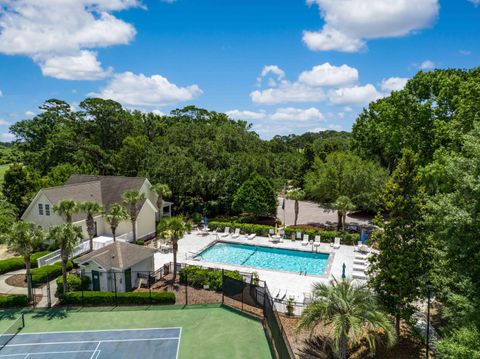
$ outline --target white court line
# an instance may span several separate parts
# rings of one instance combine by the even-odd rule
[[[98,343],[98,340],[93,340],[91,341],[75,341],[53,342],[44,342],[34,343],[12,344],[8,344],[4,347],[10,347],[33,346],[49,345],[70,344],[79,344]],[[171,340],[179,340],[179,337],[162,337],[158,338],[149,338],[127,339],[108,339],[100,341],[105,343],[114,342],[124,342],[147,341]]]
[[[127,331],[146,331],[151,330],[176,329],[180,329],[181,332],[182,327],[164,327],[162,328],[147,328],[125,329],[113,329],[93,330],[89,330],[67,331],[63,331],[41,332],[23,333],[19,333],[15,336],[29,335],[42,334],[53,334],[68,333],[99,332],[106,332]],[[4,335],[0,335],[0,337],[3,336],[7,336],[3,334]]]
[[[24,353],[8,354],[0,355],[0,359],[2,357],[9,357],[20,356],[24,356],[24,359],[29,358],[27,357],[32,356],[40,354],[54,354],[81,353],[89,353],[93,351],[91,350],[79,350],[77,351],[54,351],[44,352]]]
[[[93,353],[90,358],[90,359],[94,359],[95,354],[102,342],[103,341],[99,341]]]
[[[180,330],[178,339],[177,348],[176,359],[178,359],[179,354],[180,344],[182,332],[182,328],[180,326]]]

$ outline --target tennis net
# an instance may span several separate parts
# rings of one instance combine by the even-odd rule
[[[17,335],[20,330],[24,328],[25,324],[24,319],[24,314],[21,314],[20,317],[15,320],[0,336],[0,350],[1,350]]]

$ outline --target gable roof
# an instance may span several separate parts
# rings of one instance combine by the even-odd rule
[[[93,251],[74,260],[76,263],[81,264],[91,260],[95,261],[99,265],[108,270],[112,268],[127,269],[140,262],[150,257],[152,257],[156,250],[142,246],[121,241],[117,241],[100,249]]]

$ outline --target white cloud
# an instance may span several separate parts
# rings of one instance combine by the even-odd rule
[[[160,75],[154,75],[149,77],[142,74],[135,74],[131,72],[123,72],[125,73],[115,74],[106,87],[102,89],[100,93],[92,93],[88,96],[94,96],[117,101],[127,106],[161,106],[175,104],[181,102],[190,100],[202,93],[202,91],[197,85],[193,85],[185,87],[180,87],[168,81],[168,79]]]
[[[233,110],[225,112],[230,118],[241,120],[267,120],[271,123],[272,122],[292,121],[297,122],[320,121],[324,121],[325,117],[321,112],[321,111],[314,107],[303,109],[291,107],[284,108],[278,108],[274,113],[268,113],[263,110],[257,112],[251,111]]]
[[[343,127],[341,125],[331,124],[330,124],[326,127],[317,127],[309,130],[309,132],[321,132],[329,130],[339,131],[343,131]]]
[[[381,88],[383,92],[387,92],[389,93],[393,91],[397,91],[403,89],[405,86],[409,78],[391,77],[390,78],[384,79],[381,84]]]
[[[95,52],[87,51],[84,50],[77,54],[64,56],[56,56],[48,58],[46,61],[40,63],[41,68],[43,75],[65,80],[99,80],[111,75],[112,69],[110,68],[106,70],[102,69],[100,62],[97,60]]]
[[[325,91],[321,88],[314,88],[297,82],[293,83],[286,81],[282,81],[278,87],[261,90],[257,90],[250,93],[251,100],[255,103],[260,104],[269,104],[269,105],[282,103],[295,102],[317,102],[325,100]]]
[[[250,111],[246,110],[246,111],[235,109],[236,110],[227,111],[226,114],[230,117],[234,119],[241,120],[247,120],[245,121],[252,120],[257,120],[266,118],[267,116],[266,112],[262,111],[258,112]]]
[[[351,87],[341,88],[334,90],[329,91],[329,99],[332,104],[337,105],[367,105],[369,102],[374,101],[382,97],[382,94],[378,92],[374,85],[368,84],[364,86],[355,86]]]
[[[30,57],[41,66],[44,75],[67,79],[96,79],[103,76],[104,72],[96,58],[96,53],[88,50],[122,44],[128,44],[136,34],[135,27],[112,15],[112,11],[122,10],[141,5],[137,0],[71,0],[59,1],[18,0],[16,1],[2,1],[2,7],[0,13],[0,53],[11,55],[24,55]],[[76,61],[76,66],[69,64],[68,58]],[[86,66],[85,72],[79,69],[80,63]]]
[[[467,0],[476,5],[480,5],[480,0]]]
[[[31,117],[35,116],[35,113],[32,111],[26,111],[25,114],[25,116]]]
[[[464,56],[468,56],[472,54],[472,51],[468,50],[460,50],[459,53]],[[479,2],[480,5],[480,0],[478,0]]]
[[[316,32],[304,31],[303,40],[311,50],[322,51],[335,50],[347,52],[355,52],[365,47],[366,41],[370,39],[396,37],[404,36],[417,30],[430,26],[436,20],[439,10],[438,0],[371,0],[367,1],[361,0],[307,0],[307,4],[317,4],[320,10],[320,14],[325,23],[322,29]]]
[[[299,77],[299,81],[310,86],[326,86],[330,87],[350,85],[356,83],[358,80],[358,70],[347,65],[333,66],[328,62],[321,65],[315,66],[311,70],[302,72]]]
[[[276,65],[266,65],[262,70],[262,71],[260,75],[257,79],[257,84],[260,86],[263,79],[269,75],[271,74],[275,76],[275,78],[270,78],[269,80],[269,84],[272,88],[273,87],[277,86],[277,81],[281,81],[285,76],[285,72],[279,67]]]
[[[15,140],[16,138],[13,134],[9,133],[0,133],[0,141],[5,142],[11,142]]]
[[[432,61],[430,60],[426,60],[422,62],[419,67],[422,70],[429,70],[435,68],[436,64]]]
[[[0,119],[0,126],[9,126],[10,124],[10,122],[6,121],[8,120]]]
[[[3,93],[0,89],[0,97],[3,97]]]
[[[286,108],[280,108],[273,114],[269,117],[273,120],[280,121],[289,121],[293,120],[300,121],[323,121],[325,118],[323,114],[316,108],[312,107],[307,109],[301,109],[290,107]]]

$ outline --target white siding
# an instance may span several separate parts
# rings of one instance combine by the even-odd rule
[[[64,223],[64,220],[60,216],[53,212],[53,205],[41,191],[40,191],[29,206],[25,212],[22,217],[22,220],[34,223],[40,226],[45,229]],[[45,213],[45,204],[48,204],[50,207],[50,214],[48,217]],[[43,215],[40,215],[38,205],[42,203],[43,209]]]

